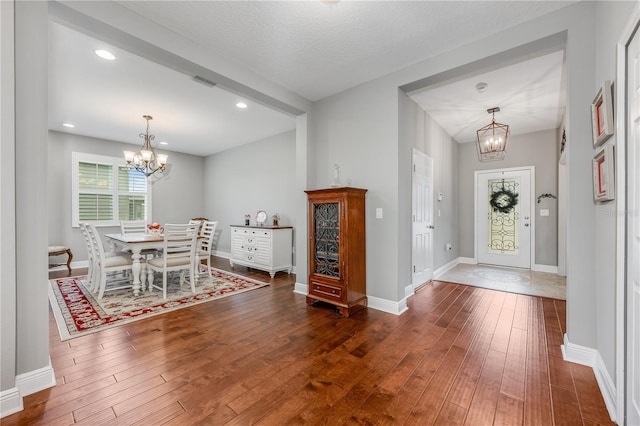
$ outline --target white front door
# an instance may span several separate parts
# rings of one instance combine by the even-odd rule
[[[627,170],[627,265],[626,300],[626,360],[625,364],[626,376],[625,392],[626,420],[628,425],[640,425],[640,36],[636,33],[628,46],[627,56],[628,60],[628,111]]]
[[[531,214],[531,184],[533,180],[533,167],[517,169],[507,169],[496,171],[476,172],[476,254],[478,263],[531,269],[531,264],[533,218]]]
[[[413,266],[412,283],[415,288],[432,279],[433,275],[433,231],[434,227],[433,214],[433,159],[418,150],[413,149],[412,182],[412,252]]]

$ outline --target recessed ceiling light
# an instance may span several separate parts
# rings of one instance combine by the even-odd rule
[[[159,145],[168,145],[169,143],[165,141],[163,141],[159,143],[161,144]]]
[[[95,50],[95,54],[104,59],[109,60],[115,60],[116,58],[112,53],[106,50],[98,49],[100,50]]]
[[[70,123],[64,123],[62,124],[64,127],[71,128],[75,128],[75,125],[74,125]]]
[[[245,109],[249,106],[245,103],[243,102],[239,102],[236,104],[236,108],[237,107],[241,109]]]
[[[475,87],[477,91],[477,92],[482,93],[486,91],[488,87],[488,84],[484,82],[478,82]]]

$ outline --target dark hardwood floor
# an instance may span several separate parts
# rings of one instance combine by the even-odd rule
[[[434,281],[424,286],[409,302],[410,309],[401,317],[369,309],[344,319],[331,306],[306,306],[304,296],[293,293],[294,276],[278,273],[271,286],[196,306],[60,343],[53,316],[50,321],[50,351],[58,385],[25,398],[25,410],[1,420],[3,425],[47,424],[174,425],[322,424],[561,425],[611,424],[591,368],[562,361],[560,346],[565,328],[565,302]],[[233,270],[267,282],[270,278],[268,274],[239,267]],[[230,270],[226,259],[215,258],[217,267]]]

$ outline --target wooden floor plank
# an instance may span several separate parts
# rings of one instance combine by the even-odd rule
[[[556,426],[570,426],[575,425],[578,420],[581,416],[577,398],[574,392],[551,385],[551,392],[553,404],[554,422]]]
[[[466,351],[454,345],[443,360],[442,366],[439,367],[409,415],[406,424],[412,424],[416,425],[427,424],[432,424],[436,419],[443,405],[465,355]]]
[[[571,363],[566,363],[570,369],[577,391],[576,395],[580,407],[581,415],[585,420],[592,421],[601,425],[611,425],[613,424],[608,413],[604,400],[597,384],[593,370],[585,366]]]
[[[465,424],[470,425],[481,425],[493,423],[500,395],[500,389],[505,363],[506,353],[492,349],[491,348],[488,353],[475,391],[465,420]]]
[[[504,370],[500,390],[501,393],[514,399],[524,402],[526,377],[526,371],[524,367],[526,363],[526,356],[527,334],[526,330],[514,327],[511,330],[510,340],[505,360]]]
[[[551,403],[551,393],[547,373],[535,369],[528,369],[527,373],[525,389],[524,414],[524,425],[552,425],[555,418]]]
[[[592,369],[563,361],[559,349],[566,327],[566,302],[435,281],[426,284],[408,300],[409,311],[399,316],[368,309],[345,319],[329,305],[307,306],[303,295],[293,293],[295,276],[279,272],[273,280],[267,273],[229,265],[228,259],[213,258],[214,265],[272,284],[268,287],[161,315],[60,343],[54,318],[50,316],[50,353],[58,383],[55,387],[24,398],[25,411],[1,419],[3,426],[28,425],[113,424],[221,425],[230,424],[435,424],[506,424],[510,425],[611,424]],[[54,272],[52,278],[65,276],[64,272]]]
[[[506,426],[515,424],[519,425],[523,423],[524,413],[524,401],[519,399],[515,399],[507,395],[500,393],[498,397],[493,425],[502,425]]]

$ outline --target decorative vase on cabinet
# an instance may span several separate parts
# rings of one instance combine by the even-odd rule
[[[334,304],[343,316],[347,317],[367,307],[366,286],[365,200],[366,189],[343,187],[333,188],[305,191],[308,195],[309,229],[309,270],[307,304],[311,305],[318,301]]]

